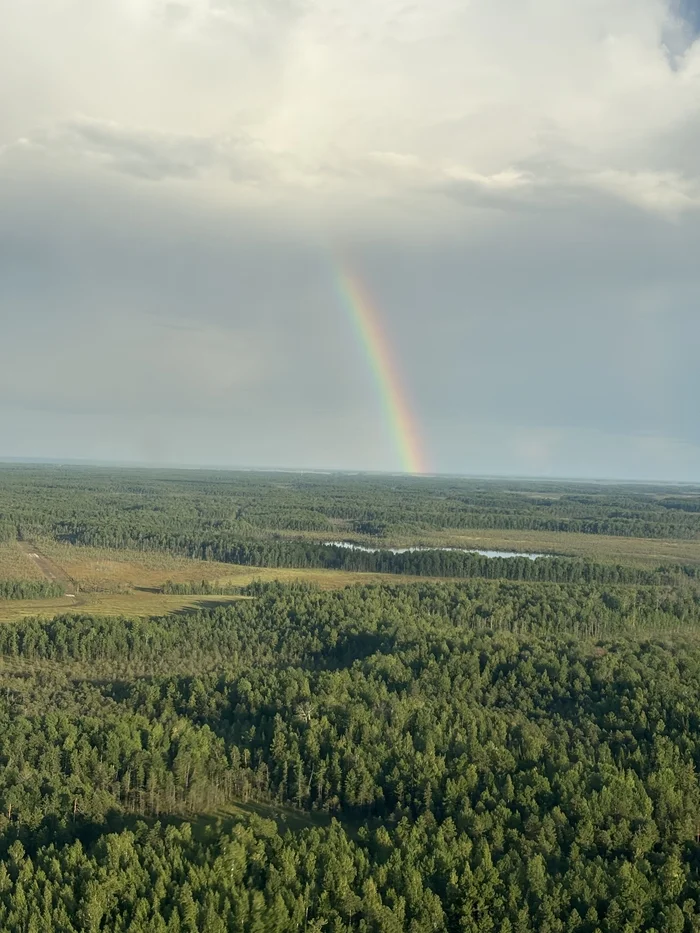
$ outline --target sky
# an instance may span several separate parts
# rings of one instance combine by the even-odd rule
[[[395,471],[403,466],[374,372],[338,288],[339,263],[350,264],[372,300],[426,464],[434,472],[700,481],[700,40],[700,0],[423,0],[4,0],[0,48],[0,313],[0,456],[187,464]]]

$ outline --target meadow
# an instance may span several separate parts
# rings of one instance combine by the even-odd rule
[[[399,577],[387,574],[365,574],[310,568],[274,568],[242,566],[214,561],[197,560],[161,552],[146,552],[129,549],[119,550],[89,547],[79,547],[43,540],[41,544],[42,552],[51,557],[76,582],[82,592],[108,593],[136,589],[140,590],[159,589],[168,581],[179,583],[206,581],[223,585],[246,586],[256,580],[263,582],[279,581],[287,583],[304,581],[315,585],[322,589],[334,589],[360,582],[370,583],[401,579],[415,583],[415,577]]]
[[[144,618],[188,611],[224,604],[243,597],[235,595],[172,595],[161,592],[166,582],[195,584],[204,581],[224,586],[244,587],[254,582],[308,583],[321,590],[333,590],[361,583],[411,583],[435,578],[373,573],[356,573],[313,568],[299,569],[252,567],[186,558],[166,553],[75,546],[44,539],[33,546],[71,581],[75,595],[48,599],[0,600],[0,623],[33,616],[50,617],[68,612],[84,612],[99,616],[128,616]],[[0,546],[0,559],[6,554],[5,562],[0,565],[0,578],[42,579],[41,572],[17,545],[13,542]]]
[[[37,566],[27,555],[16,540],[0,541],[0,580],[44,580],[44,575]]]

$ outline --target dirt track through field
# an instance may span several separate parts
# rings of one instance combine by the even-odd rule
[[[60,566],[37,550],[33,543],[26,541],[18,542],[21,549],[25,554],[40,570],[45,576],[50,581],[62,584],[66,589],[66,596],[75,596],[76,584],[63,570]]]

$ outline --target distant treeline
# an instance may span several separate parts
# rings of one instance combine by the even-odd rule
[[[646,538],[700,539],[700,488],[582,483],[497,481],[452,478],[353,476],[336,475],[183,471],[104,470],[25,465],[10,467],[0,465],[0,539],[48,537],[98,546],[115,547],[140,546],[139,542],[160,539],[167,548],[172,539],[267,539],[277,531],[360,534],[391,539],[419,539],[426,531],[472,529],[530,530],[551,533],[564,532]]]
[[[353,533],[380,538],[395,535],[418,535],[429,530],[455,531],[485,529],[511,531],[532,531],[552,533],[571,533],[621,537],[695,539],[700,538],[700,515],[690,503],[685,509],[672,510],[659,505],[653,518],[594,518],[543,517],[530,512],[513,513],[497,509],[493,512],[464,512],[457,509],[431,515],[387,510],[385,517],[382,509],[376,518],[371,511],[356,517],[340,518],[340,526]],[[322,514],[290,514],[281,507],[275,520],[271,514],[264,519],[245,513],[234,519],[220,520],[212,515],[209,521],[177,514],[138,512],[118,516],[106,515],[93,522],[68,520],[46,521],[47,515],[38,521],[20,523],[17,528],[19,535],[28,539],[45,535],[72,542],[105,547],[140,547],[142,541],[157,539],[165,542],[200,535],[204,537],[217,530],[237,538],[266,539],[277,531],[305,531],[330,532],[335,526]]]
[[[65,595],[65,588],[61,583],[46,581],[12,580],[0,581],[0,599],[12,599],[16,600],[29,599],[54,598]]]
[[[554,556],[532,560],[526,557],[488,557],[474,552],[440,549],[428,549],[395,553],[387,549],[372,551],[353,549],[332,544],[285,539],[246,541],[236,541],[223,537],[201,541],[183,536],[169,537],[160,535],[152,537],[145,536],[118,546],[137,547],[142,550],[164,550],[177,555],[198,559],[249,566],[276,568],[312,568],[468,579],[477,578],[573,583],[623,583],[648,585],[675,583],[684,578],[700,579],[700,568],[689,566],[662,567],[657,570],[588,561],[584,559]],[[76,534],[71,541],[75,544],[89,544]],[[172,590],[166,592],[191,593],[195,590]]]
[[[488,557],[477,553],[435,549],[410,551],[398,553],[383,549],[375,551],[356,550],[335,545],[281,540],[273,542],[244,543],[234,546],[218,546],[217,542],[205,544],[191,552],[190,556],[244,565],[279,568],[320,568],[359,572],[371,572],[441,577],[499,579],[573,583],[617,583],[652,584],[676,582],[680,576],[698,577],[698,568],[691,567],[653,570],[554,556],[532,560],[526,557]]]
[[[166,581],[163,587],[163,594],[184,595],[235,595],[242,592],[243,587],[239,585],[221,584],[214,582],[203,580],[202,581],[184,582],[180,582]]]

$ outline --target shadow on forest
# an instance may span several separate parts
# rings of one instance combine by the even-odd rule
[[[158,823],[161,827],[190,825],[194,835],[201,839],[212,833],[217,834],[230,832],[235,824],[264,819],[275,823],[281,835],[287,831],[298,832],[305,829],[329,827],[334,819],[342,823],[348,836],[355,837],[362,822],[326,812],[297,810],[280,804],[248,800],[232,802],[209,812],[144,814],[128,813],[114,808],[106,812],[103,820],[80,816],[62,820],[53,815],[46,817],[37,827],[19,823],[7,828],[0,840],[0,859],[4,859],[11,844],[18,839],[30,856],[43,846],[53,844],[58,847],[70,845],[78,840],[85,848],[89,848],[105,835],[130,831],[139,834],[145,826],[150,832]]]
[[[180,617],[189,615],[195,612],[220,608],[233,605],[240,600],[248,597],[228,596],[224,596],[219,599],[202,599],[192,598],[192,601],[185,606],[175,609],[169,610],[167,615]],[[186,599],[189,597],[182,597]]]

